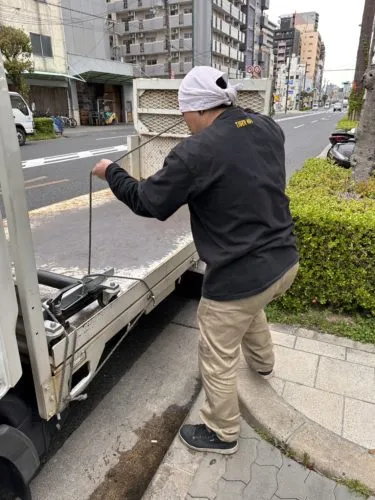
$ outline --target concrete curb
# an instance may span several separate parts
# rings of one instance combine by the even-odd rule
[[[317,158],[326,159],[327,159],[327,154],[331,147],[332,147],[330,143],[329,145],[326,146],[323,150],[317,157]]]
[[[359,480],[375,492],[375,456],[369,454],[367,450],[337,435],[309,419],[286,403],[273,389],[270,385],[248,369],[240,369],[238,376],[238,392],[241,410],[244,419],[252,426],[263,430],[272,435],[277,440],[286,444],[290,447],[297,457],[302,459],[308,455],[310,462],[314,465],[314,469],[333,479],[350,479]]]

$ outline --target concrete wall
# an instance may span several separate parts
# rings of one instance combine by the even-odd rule
[[[61,20],[61,10],[57,1],[55,6],[50,3],[39,2],[32,0],[3,0],[0,4],[0,20],[2,24],[22,29],[28,34],[33,33],[51,37],[52,51],[54,57],[47,57],[33,56],[34,63],[36,71],[52,72],[65,74],[67,71],[67,66],[64,37],[64,32]]]
[[[109,31],[106,25],[106,9],[107,5],[105,0],[61,0],[62,6],[65,7],[62,12],[64,23],[67,52],[69,54],[101,59],[111,59],[111,53],[109,43]],[[67,9],[85,12],[98,16],[97,18],[71,11]]]

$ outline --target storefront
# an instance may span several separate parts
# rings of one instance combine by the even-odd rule
[[[132,83],[133,77],[132,66],[127,64],[113,61],[85,58],[78,56],[69,56],[70,71],[75,75],[75,81],[71,81],[72,100],[74,117],[78,120],[81,125],[101,125],[117,123],[132,123]]]

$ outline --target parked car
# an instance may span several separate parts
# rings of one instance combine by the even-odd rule
[[[341,112],[342,110],[342,103],[340,102],[336,102],[334,105],[333,110],[334,112],[339,111]]]
[[[324,109],[330,109],[330,104],[328,103],[326,103],[324,107]]]
[[[319,109],[319,105],[316,103],[314,103],[312,107],[312,111],[318,111]]]
[[[14,119],[17,133],[18,141],[20,146],[24,145],[26,141],[26,136],[34,134],[33,114],[31,110],[21,95],[15,92],[9,92],[13,114]]]

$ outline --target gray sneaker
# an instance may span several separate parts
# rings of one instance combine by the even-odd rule
[[[184,425],[180,428],[179,435],[183,443],[189,448],[196,451],[205,452],[212,452],[227,455],[235,453],[238,448],[238,441],[226,442],[220,440],[216,433],[211,430],[203,424],[197,425]]]
[[[257,373],[265,380],[267,380],[272,379],[274,375],[274,371],[272,370],[267,372],[262,372],[258,371]]]

